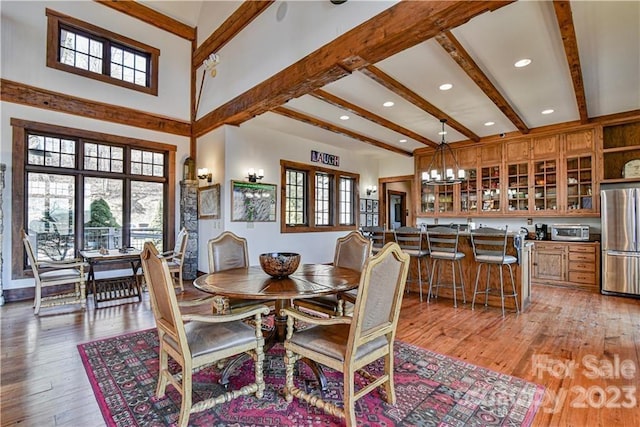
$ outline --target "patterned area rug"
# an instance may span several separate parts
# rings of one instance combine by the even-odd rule
[[[355,410],[359,426],[529,426],[543,397],[544,387],[511,376],[505,375],[396,340],[395,349],[395,382],[397,401],[395,406],[385,403],[377,390],[357,401]],[[104,418],[109,426],[161,426],[177,423],[181,396],[169,385],[164,399],[156,399],[154,395],[158,369],[158,342],[156,330],[151,329],[130,334],[79,345],[79,350]],[[288,406],[281,393],[284,384],[285,372],[282,345],[277,345],[266,354],[265,371],[266,391],[263,399],[259,400],[254,397],[242,397],[200,413],[191,415],[190,426],[338,426],[344,424],[339,419],[296,399]],[[194,402],[221,392],[223,388],[218,385],[219,371],[213,366],[194,375]],[[340,402],[342,394],[342,375],[325,367],[329,389],[324,396],[325,400]],[[295,383],[309,391],[318,390],[317,381],[307,366],[298,362],[300,370]],[[238,387],[249,382],[253,372],[253,362],[247,361],[231,378],[231,387]],[[380,372],[381,364],[372,367]]]

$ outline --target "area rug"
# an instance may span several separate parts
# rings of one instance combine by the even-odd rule
[[[544,390],[541,386],[405,343],[395,341],[395,385],[397,400],[395,407],[382,400],[381,392],[376,390],[356,402],[355,411],[359,426],[529,426],[542,400]],[[157,426],[172,425],[177,422],[180,405],[180,396],[172,386],[167,386],[167,395],[160,400],[154,397],[158,370],[158,340],[156,330],[152,329],[78,345],[78,348],[99,405],[108,426]],[[296,399],[288,406],[282,395],[285,373],[282,345],[275,345],[266,355],[264,369],[266,388],[263,399],[242,397],[190,417],[189,424],[195,426],[338,426],[344,424],[339,419]],[[213,366],[194,375],[194,403],[223,391],[218,382],[219,370]],[[324,400],[342,402],[342,374],[326,368],[328,391],[324,393]],[[298,361],[299,370],[295,383],[308,391],[318,390],[318,384],[309,368]],[[253,361],[248,361],[231,376],[230,388],[240,387],[251,381],[253,373]],[[383,365],[375,364],[373,370],[381,371]]]

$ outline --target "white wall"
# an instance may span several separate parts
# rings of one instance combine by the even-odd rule
[[[206,242],[226,229],[248,239],[250,264],[258,264],[258,254],[273,251],[289,251],[301,253],[303,263],[329,262],[333,259],[336,239],[347,232],[295,233],[280,234],[280,217],[282,213],[280,207],[280,159],[310,164],[310,151],[315,150],[340,156],[340,167],[336,169],[360,174],[360,196],[365,197],[365,188],[367,184],[377,182],[378,161],[373,159],[350,156],[348,151],[314,141],[306,140],[286,134],[253,125],[248,122],[239,127],[226,126],[224,134],[225,159],[224,178],[220,179],[221,186],[222,218],[221,223],[215,220],[199,220],[199,270],[208,272]],[[246,181],[246,171],[252,167],[256,170],[262,168],[265,172],[263,183],[277,184],[277,213],[275,222],[231,222],[230,217],[230,180]],[[210,134],[198,140],[199,167],[209,166],[203,162],[200,156],[214,158],[219,150],[219,135],[212,136]]]
[[[97,3],[89,1],[57,1],[43,2],[1,1],[1,17],[0,74],[2,78],[95,101],[113,104],[183,120],[189,121],[190,43]],[[159,96],[153,96],[46,67],[46,7],[137,40],[160,49]],[[33,280],[11,280],[11,194],[24,190],[12,188],[12,129],[10,125],[11,118],[15,118],[175,145],[177,149],[176,158],[176,188],[179,189],[183,161],[189,154],[189,138],[67,114],[5,102],[0,102],[0,162],[7,165],[3,203],[5,231],[2,245],[3,263],[3,289],[10,289],[33,286]],[[179,220],[179,199],[177,194],[175,217]]]

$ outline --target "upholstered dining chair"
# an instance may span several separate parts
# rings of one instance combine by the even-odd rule
[[[257,305],[239,313],[223,315],[181,315],[178,305],[172,279],[165,259],[159,255],[153,243],[146,241],[141,257],[145,279],[149,289],[152,308],[156,321],[159,343],[159,376],[156,391],[156,398],[162,398],[165,394],[167,385],[171,383],[181,395],[182,399],[178,425],[187,426],[190,414],[200,412],[238,397],[253,394],[259,399],[263,396],[265,385],[263,378],[264,342],[261,327],[261,316],[269,313],[269,308],[263,305]],[[250,354],[255,363],[255,378],[253,382],[244,386],[237,390],[228,391],[218,396],[206,399],[193,404],[192,399],[192,376],[193,372],[229,357],[244,353]],[[170,356],[182,369],[174,375],[170,372],[168,360]],[[254,327],[241,321],[253,317]]]
[[[32,270],[35,281],[34,314],[38,315],[42,307],[49,307],[70,304],[79,304],[83,310],[86,309],[86,275],[84,269],[87,265],[81,258],[77,258],[58,261],[38,261],[29,236],[22,228],[21,235],[30,266]],[[51,295],[43,296],[43,289],[48,287],[59,286],[61,285],[73,285],[73,290]]]
[[[183,226],[176,239],[175,245],[173,250],[165,252],[161,254],[167,260],[167,264],[173,280],[174,280],[175,287],[179,287],[181,291],[184,291],[183,276],[183,267],[187,245],[188,239],[188,231]]]
[[[304,313],[294,308],[287,308],[281,311],[287,316],[287,337],[284,344],[285,349],[286,379],[284,392],[287,402],[291,402],[294,396],[333,415],[344,418],[348,427],[356,425],[355,405],[357,400],[373,390],[384,384],[385,388],[385,398],[388,403],[395,404],[394,373],[394,357],[393,348],[397,325],[410,259],[395,242],[387,244],[378,254],[369,258],[363,270],[352,317],[318,318]],[[343,373],[343,407],[332,404],[295,386],[294,381],[294,365],[300,358],[306,358]],[[379,359],[384,359],[384,372],[377,377],[362,368]],[[357,371],[368,383],[356,391],[354,382]],[[294,331],[294,324],[296,320],[313,325],[305,329]]]
[[[465,257],[465,253],[458,250],[459,240],[459,229],[445,226],[439,226],[431,228],[427,228],[427,238],[430,256],[432,260],[431,273],[427,300],[428,304],[434,295],[433,289],[435,288],[435,298],[438,298],[438,291],[441,286],[449,285],[452,289],[454,303],[454,307],[457,307],[457,289],[461,290],[463,298],[463,302],[466,303],[465,287],[461,261],[459,261]],[[451,267],[451,283],[446,284],[441,283],[442,275],[442,262],[448,262]],[[458,273],[459,279],[456,278],[456,269]]]
[[[357,231],[352,231],[346,235],[337,239],[334,255],[333,265],[347,268],[361,272],[365,264],[371,253],[372,242]],[[294,305],[300,307],[332,316],[343,314],[344,304],[345,300],[354,303],[357,293],[356,289],[336,295],[330,295],[305,299],[293,300]]]
[[[209,272],[213,273],[236,268],[249,268],[248,247],[247,240],[229,231],[225,231],[218,236],[208,241],[208,250]],[[227,309],[233,310],[257,304],[257,300],[221,297],[215,297],[214,304],[218,311],[223,311]],[[260,301],[263,303],[271,303],[271,301]]]

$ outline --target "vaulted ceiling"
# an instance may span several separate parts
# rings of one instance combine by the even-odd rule
[[[435,5],[432,24],[435,31],[426,30],[427,24],[407,21],[407,34],[393,33],[394,13],[377,16],[376,29],[390,24],[388,36],[379,38],[379,51],[368,45],[367,54],[343,59],[338,71],[325,70],[321,77],[303,84],[292,81],[290,88],[280,87],[268,93],[274,82],[247,89],[246,97],[234,101],[248,108],[245,115],[234,105],[225,105],[194,127],[197,134],[221,123],[241,124],[246,122],[350,149],[355,154],[367,154],[379,157],[394,153],[409,155],[416,149],[440,142],[441,118],[447,118],[447,143],[468,140],[481,142],[501,134],[527,134],[532,129],[568,122],[586,122],[598,117],[640,110],[640,2],[586,1],[520,1],[510,2],[459,2],[455,8],[439,16]],[[151,2],[146,5],[190,25],[197,19],[198,2]],[[238,1],[224,6],[238,11],[248,6]],[[513,65],[522,58],[532,62],[521,69]],[[244,27],[236,25],[238,31],[251,32],[251,18]],[[394,5],[400,10],[426,6]],[[439,89],[444,84],[453,85],[448,91]],[[201,48],[199,60],[209,54]],[[392,107],[382,106],[387,101],[394,102]],[[278,1],[266,7],[278,7]],[[228,21],[218,29],[228,28]],[[355,45],[351,50],[361,54]]]

